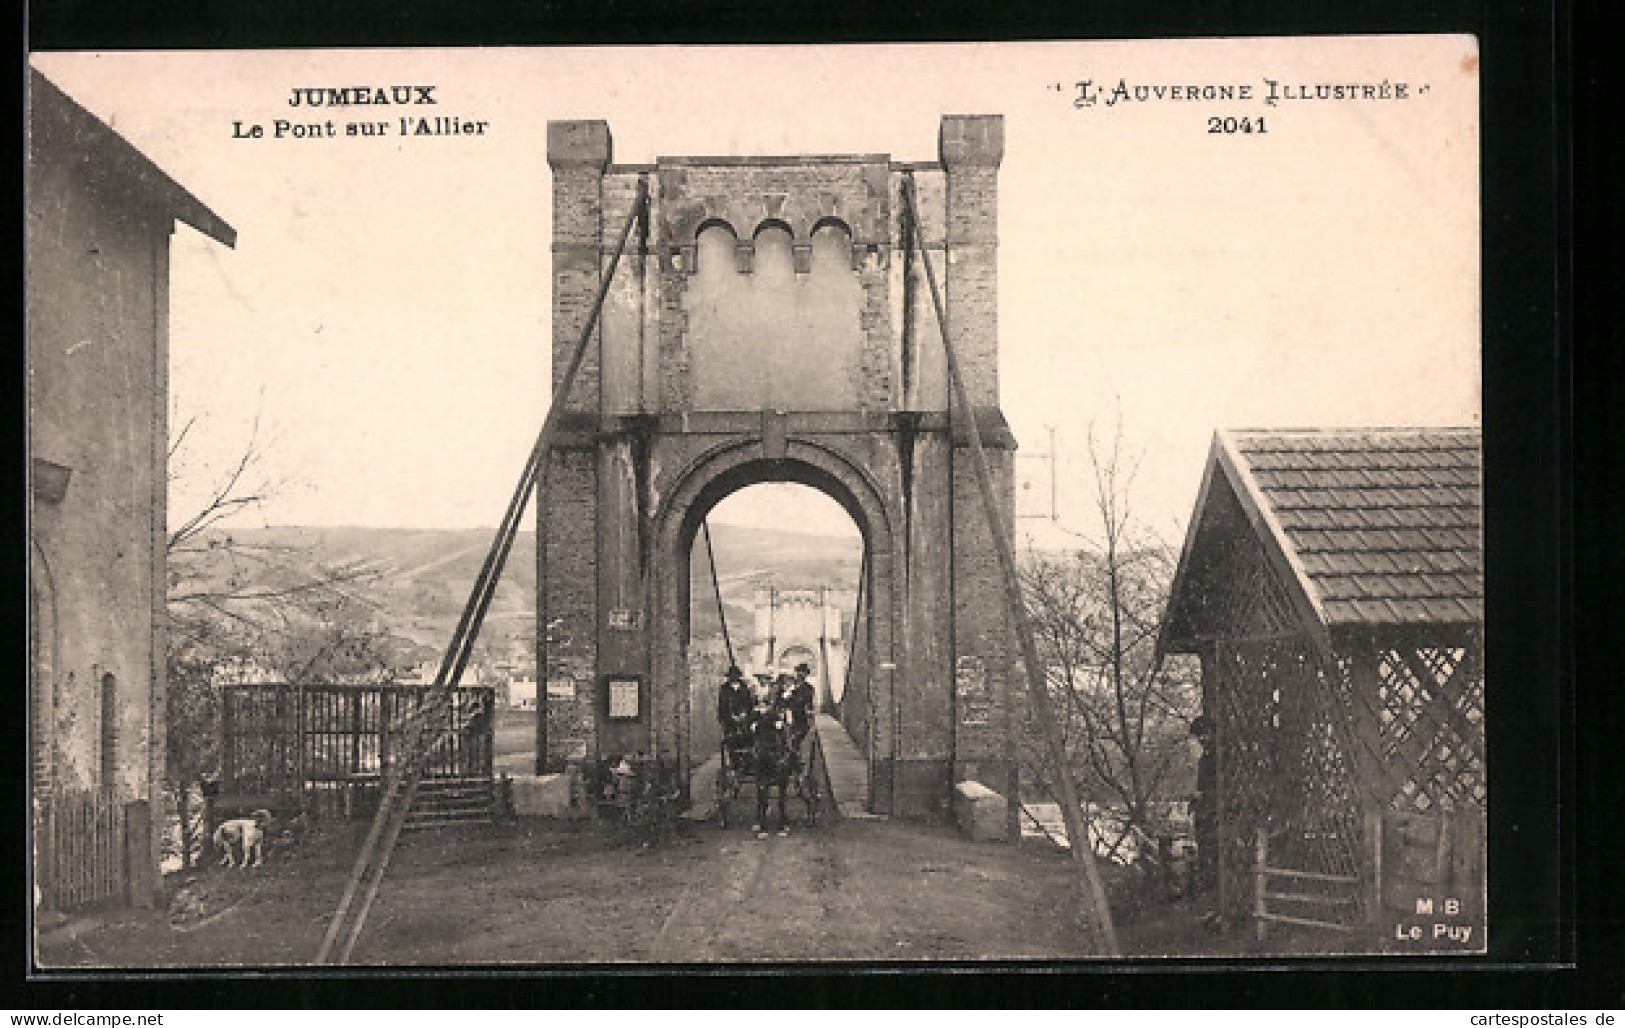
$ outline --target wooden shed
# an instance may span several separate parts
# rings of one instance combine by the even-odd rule
[[[1451,914],[1450,924],[1482,925],[1485,780],[1480,437],[1477,429],[1354,429],[1217,432],[1176,574],[1160,645],[1165,652],[1199,655],[1210,772],[1204,786],[1199,841],[1207,853],[1218,908],[1235,920],[1316,926],[1364,935],[1375,926],[1408,934],[1411,920]]]

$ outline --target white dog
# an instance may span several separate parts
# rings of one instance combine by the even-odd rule
[[[214,832],[213,839],[215,845],[221,852],[221,865],[243,869],[249,866],[261,866],[263,862],[263,847],[266,825],[271,819],[270,813],[262,808],[254,811],[250,817],[232,819],[221,823]],[[233,847],[240,849],[242,856],[241,864],[236,859]]]

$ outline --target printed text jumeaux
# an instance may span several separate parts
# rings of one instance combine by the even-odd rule
[[[339,88],[323,87],[294,87],[287,105],[293,107],[327,107],[384,104],[438,104],[433,95],[435,85],[393,85],[385,87],[360,86]]]

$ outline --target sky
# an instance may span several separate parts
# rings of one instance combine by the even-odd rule
[[[231,250],[181,225],[172,243],[171,424],[191,423],[170,508],[178,517],[255,437],[266,476],[281,484],[255,520],[282,525],[472,527],[496,524],[548,404],[550,313],[550,174],[544,144],[550,118],[605,118],[611,124],[616,161],[637,164],[659,156],[890,153],[897,160],[933,160],[943,113],[1002,113],[1006,156],[1000,171],[1000,397],[1021,450],[1021,515],[1050,515],[1050,467],[1057,472],[1055,518],[1021,516],[1022,536],[1044,545],[1091,533],[1089,436],[1121,438],[1136,457],[1135,504],[1149,525],[1175,541],[1191,511],[1215,428],[1478,424],[1480,341],[1477,47],[1471,37],[1390,37],[879,46],[259,51],[32,55],[34,67],[113,126],[239,231]],[[730,522],[852,532],[834,502],[783,502],[792,487],[756,487],[717,509]],[[432,85],[436,107],[310,110],[289,107],[290,91],[300,87]],[[483,135],[344,137],[343,125],[408,112],[486,121]],[[1269,79],[1293,90],[1319,83],[1406,85],[1404,98],[1265,102]],[[1251,86],[1250,100],[1134,100],[1134,88],[1169,85]],[[339,138],[274,138],[276,120],[338,122]],[[1210,118],[1243,118],[1255,130],[1224,133]],[[1093,83],[1094,106],[1077,107],[1077,82]],[[1120,82],[1130,98],[1105,102]]]

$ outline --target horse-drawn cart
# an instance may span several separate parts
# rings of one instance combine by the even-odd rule
[[[816,824],[820,801],[820,789],[815,769],[817,746],[816,730],[812,730],[797,744],[788,724],[774,713],[759,714],[748,733],[723,738],[715,794],[716,814],[721,827],[729,827],[731,817],[730,807],[748,784],[755,788],[755,826],[765,827],[771,790],[779,789],[779,819],[781,828],[788,824],[785,808],[788,798],[794,795],[805,807],[807,825]]]

